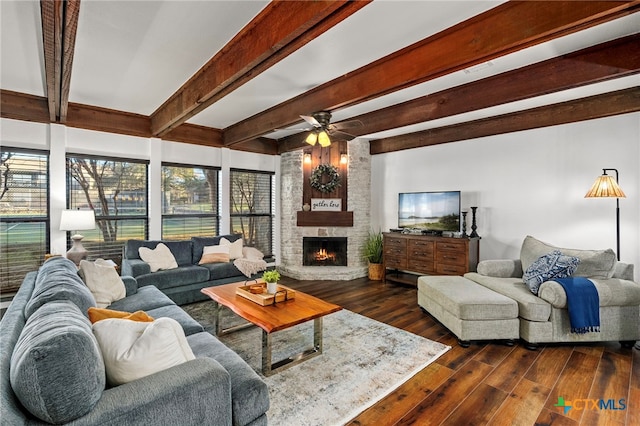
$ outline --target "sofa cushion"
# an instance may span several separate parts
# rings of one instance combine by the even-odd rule
[[[230,349],[209,333],[203,332],[187,336],[187,340],[197,358],[207,357],[215,359],[228,371],[231,378],[232,408],[234,424],[249,424],[269,410],[269,392],[266,384],[250,366],[236,353]]]
[[[140,258],[144,261],[149,264],[150,270],[152,273],[161,270],[168,270],[177,268],[178,265],[173,254],[165,244],[160,243],[153,249],[145,247],[140,247],[139,252]]]
[[[175,241],[153,240],[127,240],[125,247],[125,259],[141,259],[139,252],[139,247],[144,247],[152,249],[156,248],[158,244],[162,243],[167,246],[173,255],[179,267],[180,266],[189,265],[197,262],[192,262],[192,245],[191,241]]]
[[[599,299],[599,306],[603,307],[612,306],[635,306],[640,305],[640,285],[632,281],[618,279],[614,278],[608,279],[592,279],[589,280],[592,281],[598,293]],[[566,293],[561,285],[552,280],[544,283],[540,286],[539,297],[548,302],[556,308],[562,309],[567,307],[567,302]]]
[[[88,287],[95,299],[97,306],[101,308],[108,307],[112,302],[126,297],[126,291],[124,283],[113,266],[105,263],[104,259],[97,259],[93,262],[85,260],[81,260],[79,273],[87,287]]]
[[[129,382],[186,362],[195,358],[192,351],[187,342],[183,331],[178,322],[170,318],[160,318],[152,322],[139,322],[122,319],[106,319],[93,324],[93,331],[98,341],[103,355],[108,383],[113,386]]]
[[[93,308],[89,308],[88,313],[89,319],[92,324],[99,321],[106,319],[115,318],[126,319],[134,321],[145,322],[151,322],[155,319],[149,315],[145,312],[140,310],[132,313],[128,312],[101,308]]]
[[[538,295],[539,286],[544,282],[553,278],[565,278],[571,276],[580,262],[578,258],[564,255],[558,250],[553,251],[540,257],[527,268],[523,275],[524,282],[533,294]]]
[[[209,281],[210,276],[209,271],[204,265],[194,265],[190,266],[182,266],[175,269],[167,270],[163,270],[136,277],[139,286],[153,285],[160,289],[164,289],[183,286],[189,284]]]
[[[168,297],[154,286],[143,286],[145,287],[140,287],[136,293],[123,299],[117,301],[110,305],[109,308],[110,309],[128,312],[134,312],[140,310],[148,312],[153,309],[164,306],[175,305],[175,303]]]
[[[231,261],[226,263],[214,263],[204,264],[200,266],[208,269],[209,273],[209,280],[215,280],[234,277],[240,277],[240,279],[246,278]]]
[[[464,277],[476,282],[492,290],[516,301],[518,305],[518,316],[530,321],[544,322],[549,320],[551,313],[551,305],[547,302],[531,293],[531,292],[523,282],[521,278],[503,278],[489,277],[476,273],[466,273]]]
[[[147,313],[156,319],[166,317],[176,320],[181,326],[186,336],[204,331],[204,327],[200,324],[177,305],[169,305],[162,307],[156,308],[149,311]]]
[[[229,235],[225,235],[210,237],[192,237],[191,240],[193,248],[193,255],[192,264],[198,264],[198,263],[202,256],[204,247],[209,246],[220,245],[220,241],[224,236],[229,242],[234,242],[243,236],[240,234],[233,234]]]
[[[520,259],[492,259],[490,260],[483,260],[478,263],[477,268],[477,272],[482,275],[494,277],[505,278],[522,277],[523,273]]]
[[[28,318],[37,310],[45,304],[53,301],[68,300],[74,303],[85,316],[89,307],[96,306],[95,299],[88,288],[79,276],[76,265],[71,261],[62,257],[54,257],[45,262],[38,272],[33,292],[29,301],[25,306],[25,317]]]
[[[525,272],[529,266],[540,257],[554,250],[560,250],[564,255],[576,257],[580,259],[580,263],[573,274],[573,276],[592,278],[611,278],[615,271],[617,261],[615,253],[611,249],[603,250],[582,250],[556,247],[538,240],[531,236],[527,236],[524,241],[521,250],[520,258],[522,263],[522,268]]]
[[[230,261],[230,253],[228,245],[217,245],[213,246],[208,246],[204,247],[203,251],[203,255],[198,263],[201,265],[209,263],[225,263]]]
[[[69,301],[54,301],[44,305],[33,314],[26,323],[16,344],[11,358],[10,379],[13,390],[24,407],[41,420],[51,423],[64,423],[69,422],[89,412],[99,400],[105,387],[105,370],[100,350],[91,329],[91,324],[75,304]]]

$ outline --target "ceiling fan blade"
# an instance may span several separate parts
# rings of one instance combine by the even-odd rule
[[[275,131],[294,131],[299,132],[315,130],[314,129],[313,127],[306,127],[304,128],[276,128],[272,130]]]
[[[316,128],[318,128],[322,127],[321,125],[316,118],[312,116],[300,115],[300,117],[308,123]]]
[[[362,121],[353,119],[355,120],[347,120],[339,122],[332,124],[333,127],[334,125],[337,129],[350,128],[356,128],[363,127],[364,125]]]
[[[356,136],[349,133],[345,132],[335,129],[328,129],[328,132],[331,137],[338,139],[342,139],[348,141],[349,141],[353,139],[357,137]]]

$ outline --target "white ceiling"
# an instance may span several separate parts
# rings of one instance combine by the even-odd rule
[[[269,3],[261,0],[229,1],[128,1],[82,0],[81,4],[69,98],[70,102],[92,105],[146,115],[150,115]],[[191,119],[190,123],[222,129],[462,21],[496,6],[503,1],[418,1],[376,0],[274,66]],[[640,12],[635,14],[496,59],[475,71],[461,71],[332,113],[336,121],[496,74],[640,31]],[[0,0],[1,25],[0,88],[45,97],[42,38],[39,1],[26,1]],[[388,136],[546,104],[639,85],[640,75],[625,78],[506,105],[369,136]],[[266,136],[281,137],[292,132],[280,131]],[[314,111],[299,111],[308,115]]]

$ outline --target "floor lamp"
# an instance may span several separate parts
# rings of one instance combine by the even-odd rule
[[[79,266],[80,261],[86,258],[88,253],[81,243],[84,236],[77,233],[77,231],[95,229],[95,215],[93,210],[63,210],[61,215],[60,230],[63,231],[71,231],[76,233],[70,237],[74,243],[65,256]]]
[[[585,198],[614,197],[616,198],[616,226],[617,248],[617,259],[620,260],[620,217],[619,198],[625,198],[626,196],[618,184],[618,169],[607,168],[609,169],[603,169],[603,174],[597,178],[594,184],[585,196]],[[612,176],[607,175],[607,171],[615,171],[615,181]]]

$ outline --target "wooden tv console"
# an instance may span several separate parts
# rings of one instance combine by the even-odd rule
[[[418,275],[462,275],[467,272],[475,272],[479,258],[479,238],[457,238],[388,232],[383,234],[383,246],[384,280],[416,285]]]

